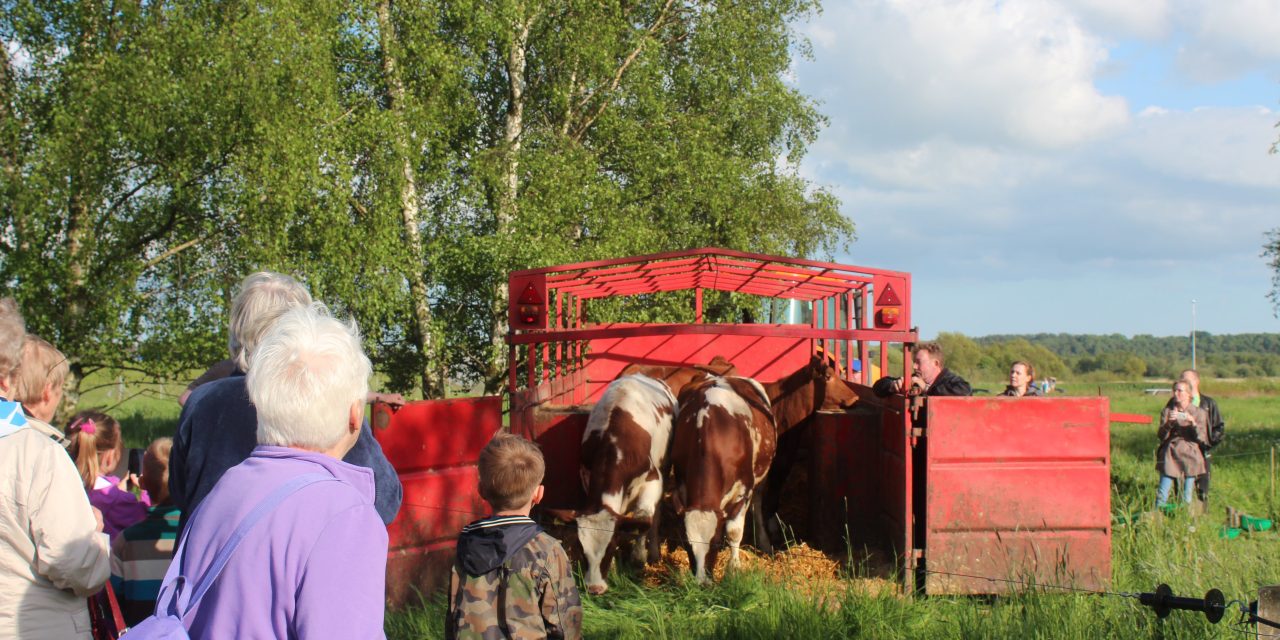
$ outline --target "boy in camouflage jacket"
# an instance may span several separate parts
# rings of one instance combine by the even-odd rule
[[[452,570],[445,630],[447,639],[490,639],[581,638],[582,608],[568,557],[558,541],[543,531],[527,514],[543,495],[544,458],[535,444],[518,436],[500,433],[481,452],[479,463],[479,493],[492,507],[494,515],[465,526],[458,540],[457,557]]]

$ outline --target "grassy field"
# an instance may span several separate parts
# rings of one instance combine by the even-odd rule
[[[775,638],[779,637],[968,638],[1243,638],[1231,612],[1219,625],[1210,625],[1200,613],[1176,612],[1163,622],[1130,597],[1063,593],[1042,589],[999,598],[941,597],[905,598],[892,591],[848,588],[858,580],[815,584],[801,590],[757,571],[743,571],[705,588],[677,574],[648,587],[625,570],[613,572],[610,592],[602,597],[584,597],[586,636],[592,638]],[[1269,478],[1271,445],[1280,441],[1280,380],[1223,381],[1209,380],[1204,391],[1218,399],[1227,425],[1227,440],[1215,451],[1213,500],[1209,512],[1197,518],[1181,511],[1170,516],[1147,517],[1113,527],[1113,592],[1149,591],[1164,581],[1179,595],[1197,596],[1214,587],[1222,590],[1228,599],[1253,600],[1259,585],[1280,584],[1280,533],[1274,530],[1227,540],[1219,537],[1226,505],[1280,521]],[[1158,480],[1153,467],[1155,425],[1115,424],[1112,430],[1113,513],[1120,514],[1152,510]],[[135,396],[112,411],[123,422],[128,445],[143,446],[151,437],[172,432],[181,385]],[[1111,397],[1113,412],[1156,414],[1169,395],[1145,395],[1144,389],[1169,386],[1165,381],[1101,384],[1101,392]],[[427,607],[387,614],[389,638],[441,638],[442,604]],[[86,395],[85,405],[113,405],[132,391],[111,386]],[[1061,386],[1074,394],[1091,395],[1100,391],[1096,383],[1073,385],[1067,380]],[[996,381],[974,386],[1000,389]],[[856,567],[846,574],[857,579]]]
[[[705,588],[677,575],[652,588],[624,570],[612,573],[610,592],[601,597],[585,597],[585,635],[590,638],[814,638],[837,637],[910,638],[1243,638],[1233,613],[1214,626],[1198,613],[1175,612],[1163,622],[1132,598],[1030,589],[1016,595],[997,598],[948,597],[904,598],[888,589],[870,592],[836,583],[798,590],[758,572],[744,571]],[[1251,514],[1277,519],[1276,503],[1269,491],[1270,446],[1280,440],[1280,381],[1206,381],[1205,392],[1218,398],[1227,426],[1228,440],[1215,452],[1213,502],[1207,514],[1195,517],[1183,512],[1141,520],[1113,528],[1113,592],[1152,591],[1158,583],[1168,583],[1178,595],[1199,596],[1210,588],[1222,589],[1228,599],[1255,600],[1258,586],[1280,583],[1280,534],[1273,530],[1228,540],[1218,537],[1228,504]],[[1113,512],[1120,514],[1153,509],[1157,480],[1153,465],[1155,425],[1113,425]],[[386,628],[390,638],[440,638],[443,607],[438,602],[423,609],[389,613]],[[1169,386],[1167,382],[1102,384],[1102,392],[1111,397],[1113,412],[1156,414],[1169,395],[1147,396],[1144,389]],[[1079,395],[1098,393],[1097,384],[1075,385],[1065,381],[1062,386]]]

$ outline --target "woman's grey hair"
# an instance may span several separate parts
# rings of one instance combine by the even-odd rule
[[[291,276],[273,272],[262,271],[248,276],[241,283],[240,290],[232,302],[228,345],[231,356],[240,370],[247,372],[250,368],[252,356],[259,341],[281,315],[293,309],[310,305],[312,298],[306,288]]]
[[[320,451],[330,448],[347,434],[352,405],[364,402],[372,365],[363,352],[358,330],[354,322],[345,324],[331,317],[323,305],[317,303],[282,314],[263,338],[253,356],[253,367],[247,372],[246,386],[258,418],[257,435],[259,444],[297,447]]]
[[[0,380],[7,380],[20,363],[22,349],[26,332],[23,318],[14,299],[10,297],[0,298]]]

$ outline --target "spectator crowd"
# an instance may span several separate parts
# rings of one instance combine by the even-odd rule
[[[51,426],[68,372],[67,359],[50,343],[26,332],[22,314],[11,297],[0,300],[0,595],[0,638],[176,637],[382,638],[388,529],[401,504],[401,485],[365,419],[365,402],[371,398],[403,403],[399,396],[369,393],[370,366],[354,323],[337,320],[292,277],[264,271],[245,278],[233,302],[228,335],[230,357],[199,378],[185,394],[175,434],[149,443],[137,471],[116,472],[126,454],[120,422],[100,410],[81,411],[61,430]],[[536,445],[501,435],[482,454],[479,487],[494,513],[462,532],[446,632],[452,637],[580,637],[581,607],[565,550],[527,516],[542,494],[543,463]]]

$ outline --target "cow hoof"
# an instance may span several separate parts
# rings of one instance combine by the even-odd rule
[[[608,588],[607,585],[588,585],[587,590],[590,595],[597,596],[602,595],[607,592]]]

